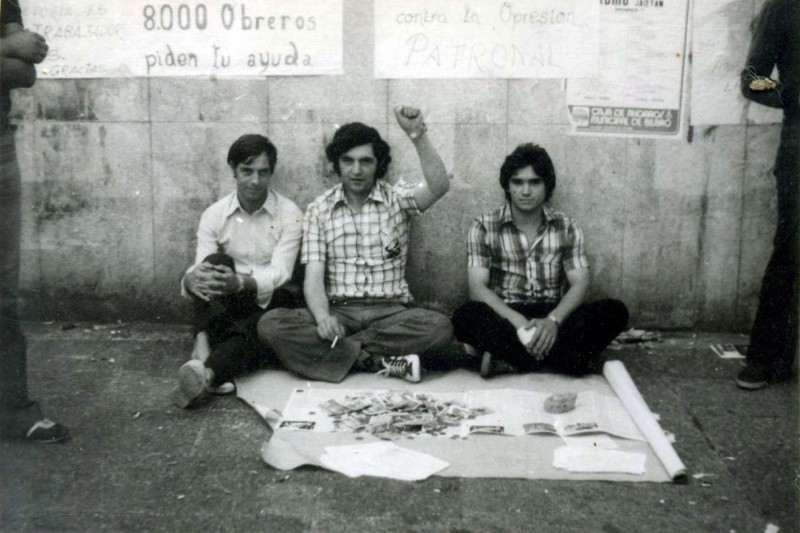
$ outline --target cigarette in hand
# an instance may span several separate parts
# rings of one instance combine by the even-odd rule
[[[333,340],[331,345],[330,348],[333,349],[334,349],[338,341],[339,337],[337,334]]]

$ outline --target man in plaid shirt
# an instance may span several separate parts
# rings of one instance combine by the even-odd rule
[[[452,324],[446,316],[436,312],[408,306],[411,299],[405,275],[411,217],[427,209],[447,192],[449,185],[446,168],[427,135],[421,112],[415,108],[399,107],[395,109],[396,120],[412,142],[420,159],[424,180],[419,186],[391,185],[383,181],[391,159],[389,146],[375,129],[360,123],[345,124],[337,131],[325,152],[342,182],[317,198],[308,206],[304,220],[301,260],[306,265],[304,289],[308,309],[277,309],[266,314],[258,324],[259,336],[270,344],[285,367],[307,378],[333,382],[340,382],[352,368],[398,377],[414,382],[420,381],[420,357],[445,347],[452,339]]]
[[[457,310],[452,318],[457,339],[467,345],[467,351],[482,355],[481,375],[487,377],[506,371],[525,371],[548,370],[576,375],[590,371],[604,349],[627,325],[628,313],[624,304],[616,299],[583,303],[589,286],[589,263],[585,253],[583,233],[574,221],[548,205],[557,181],[551,159],[544,149],[532,144],[524,144],[517,147],[505,160],[500,172],[500,182],[508,201],[502,208],[478,218],[471,227],[468,238],[468,282],[471,301]]]

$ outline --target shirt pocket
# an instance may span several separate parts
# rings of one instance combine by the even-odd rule
[[[546,251],[536,255],[533,260],[533,263],[537,280],[540,286],[544,289],[556,290],[560,288],[563,276],[562,273],[562,255],[557,249]]]
[[[380,231],[381,254],[384,260],[394,260],[404,256],[407,246],[408,237],[405,228],[395,226],[391,228],[382,227]]]

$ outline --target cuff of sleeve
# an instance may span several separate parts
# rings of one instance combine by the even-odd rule
[[[182,298],[190,299],[191,297],[190,293],[186,290],[185,286],[185,282],[186,276],[190,273],[195,269],[196,265],[192,265],[189,269],[186,270],[180,281],[180,294]]]
[[[469,257],[467,263],[467,267],[487,268],[488,270],[491,266],[491,261],[487,259],[487,260],[480,259]]]
[[[257,285],[256,298],[256,302],[260,307],[265,308],[269,305],[274,289],[274,282],[266,277],[254,276],[253,277]]]

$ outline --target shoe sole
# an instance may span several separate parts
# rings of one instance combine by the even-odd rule
[[[739,388],[746,390],[759,390],[764,388],[768,385],[768,381],[758,382],[749,382],[743,381],[736,379],[736,383]]]
[[[27,438],[23,438],[23,440],[27,440],[28,442],[32,442],[40,444],[52,444],[65,443],[71,440],[71,435],[67,433],[66,435],[61,436],[50,439],[41,439]]]
[[[480,370],[480,374],[482,378],[488,378],[492,376],[491,369],[491,360],[492,356],[489,352],[485,352],[482,356]]]
[[[236,392],[236,387],[234,383],[230,382],[226,382],[217,387],[207,387],[206,389],[208,393],[219,396],[228,395],[232,394]]]
[[[173,392],[173,402],[179,407],[184,408],[189,406],[205,392],[206,384],[205,372],[202,363],[196,364],[192,364],[196,361],[190,361],[179,368],[178,376],[179,384]]]

